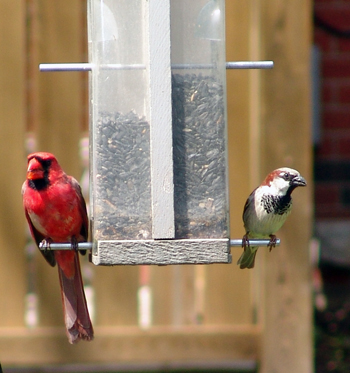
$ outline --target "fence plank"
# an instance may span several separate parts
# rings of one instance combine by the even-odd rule
[[[12,364],[16,365],[25,364],[65,364],[112,363],[122,362],[145,363],[150,362],[166,364],[170,362],[184,362],[192,361],[196,362],[251,360],[256,358],[256,352],[260,350],[259,336],[261,332],[258,328],[249,326],[235,327],[226,326],[221,328],[217,327],[190,327],[174,328],[164,327],[154,328],[149,331],[140,333],[139,329],[134,327],[114,328],[116,327],[95,328],[95,340],[91,343],[80,343],[73,348],[67,341],[62,328],[56,328],[42,330],[38,329],[33,331],[22,328],[17,329],[0,329],[0,348],[2,355],[2,364]]]
[[[246,70],[227,70],[228,135],[229,177],[230,205],[230,232],[232,238],[241,238],[244,233],[242,218],[243,207],[251,187],[251,182],[249,174],[250,124],[250,104],[249,100],[250,84],[250,73]],[[250,271],[241,271],[236,264],[242,250],[238,248],[231,248],[232,264],[228,266],[221,265],[207,267],[207,288],[206,302],[207,322],[249,323],[253,322],[253,313],[251,305],[253,300],[251,290],[252,280]],[[249,18],[251,10],[249,1],[226,1],[226,29],[227,61],[250,60],[249,46],[250,28]]]
[[[36,126],[37,146],[39,150],[52,152],[56,155],[65,171],[79,179],[81,171],[79,153],[79,142],[81,134],[82,106],[82,76],[80,72],[42,73],[37,70],[38,92],[38,114]],[[85,41],[83,34],[82,13],[85,9],[81,0],[74,0],[67,3],[61,3],[51,0],[42,2],[38,0],[37,9],[38,17],[37,21],[40,35],[37,53],[38,63],[69,62],[83,62],[84,55],[81,44]]]
[[[280,232],[281,246],[269,254],[266,263],[265,285],[266,289],[265,330],[263,339],[262,372],[312,372],[312,311],[309,254],[308,248],[312,227],[312,162],[311,153],[310,70],[311,30],[312,12],[311,1],[295,0],[282,1],[271,0],[263,2],[263,10],[262,16],[263,28],[262,33],[265,46],[265,57],[275,61],[275,69],[263,81],[262,99],[265,108],[263,120],[263,136],[264,140],[263,157],[264,170],[266,173],[275,168],[282,166],[296,167],[309,182],[307,188],[295,191],[293,211],[290,217]]]
[[[108,326],[137,325],[137,290],[139,285],[138,276],[138,267],[123,266],[119,267],[100,267],[94,268],[94,277],[93,284],[96,294],[95,298],[96,304],[96,325]]]
[[[30,0],[27,2],[29,19],[27,33],[28,66],[27,71],[27,78],[30,83],[27,100],[27,130],[33,131],[36,142],[36,151],[48,151],[55,154],[64,170],[69,174],[80,180],[81,164],[79,153],[79,141],[81,136],[82,122],[87,117],[83,115],[83,82],[81,73],[42,73],[37,69],[40,62],[79,62],[84,60],[84,50],[82,43],[86,40],[82,32],[84,31],[82,13],[85,9],[84,1],[80,0],[75,0],[63,4],[50,0],[44,2],[37,0]],[[43,326],[62,325],[62,310],[57,270],[49,267],[40,254],[37,254],[35,259],[36,273],[36,290],[39,296],[39,324]]]
[[[24,216],[21,198],[21,186],[25,177],[25,154],[23,150],[24,142],[25,114],[25,81],[24,77],[25,67],[24,61],[25,39],[25,8],[23,3],[8,0],[0,2],[0,15],[7,15],[0,21],[0,58],[1,62],[0,77],[0,87],[1,91],[0,100],[0,173],[1,177],[0,188],[0,245],[1,249],[0,262],[0,307],[1,311],[0,326],[18,326],[23,325],[26,268],[24,250]]]

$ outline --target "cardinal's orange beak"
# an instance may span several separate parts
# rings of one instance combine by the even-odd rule
[[[33,158],[29,161],[28,165],[27,174],[27,179],[30,180],[40,179],[44,178],[44,170],[42,166],[38,160],[34,158]]]

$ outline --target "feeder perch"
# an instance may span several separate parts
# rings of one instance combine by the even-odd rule
[[[90,71],[90,213],[92,244],[92,262],[97,265],[185,264],[231,263],[230,246],[227,159],[226,68],[272,68],[272,61],[250,62],[225,62],[225,0],[88,0],[88,20],[89,64],[52,64],[39,66],[42,71]]]

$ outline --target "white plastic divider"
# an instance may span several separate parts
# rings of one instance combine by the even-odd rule
[[[172,110],[171,77],[170,6],[170,0],[150,0],[145,4],[148,23],[148,42],[144,44],[149,46],[148,57],[146,66],[149,76],[150,88],[150,146],[152,213],[152,235],[153,239],[170,239],[175,237],[174,206],[173,161],[172,126]]]

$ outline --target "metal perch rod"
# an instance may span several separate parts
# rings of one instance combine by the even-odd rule
[[[270,239],[249,239],[249,242],[250,246],[268,246],[269,242],[270,244]],[[230,246],[233,247],[242,247],[242,239],[230,239]],[[276,246],[279,246],[280,244],[280,239],[277,238],[276,241]]]
[[[39,244],[40,250],[46,251],[57,250],[73,250],[71,243],[48,243],[44,241]],[[266,246],[270,243],[270,239],[250,239],[249,242],[251,246]],[[77,250],[92,250],[92,242],[81,242],[77,244]],[[235,247],[242,247],[242,239],[230,239],[230,246]],[[280,246],[280,239],[276,239],[276,246]]]
[[[49,72],[72,71],[92,71],[95,65],[96,64],[90,63],[43,63],[39,65],[39,70],[42,72]],[[237,61],[233,62],[226,62],[226,69],[272,69],[274,65],[274,61]],[[128,65],[122,64],[104,64],[99,66],[101,69],[110,70],[134,70],[145,69],[145,65],[141,64],[132,64]],[[214,65],[206,64],[177,64],[172,66],[173,69],[210,69],[214,67]]]
[[[59,250],[74,250],[71,243],[49,243],[45,241],[42,241],[39,245],[39,249],[44,251]],[[90,242],[79,242],[81,243],[77,243],[77,250],[91,250],[92,248],[92,243]]]

